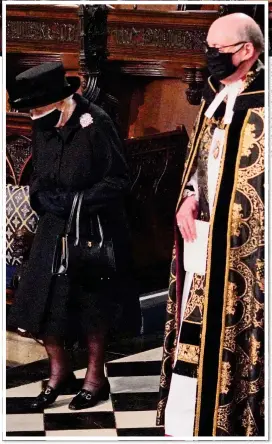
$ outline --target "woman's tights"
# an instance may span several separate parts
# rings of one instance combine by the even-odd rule
[[[104,365],[105,361],[105,357],[106,335],[104,330],[100,332],[96,332],[88,335],[87,340],[88,362],[87,370],[84,381],[83,388],[92,392],[101,387],[105,381]],[[65,349],[63,340],[52,336],[47,336],[43,338],[45,347],[49,358],[50,368],[50,376],[48,384],[53,388],[56,388],[66,377],[72,370],[72,364],[69,355]]]

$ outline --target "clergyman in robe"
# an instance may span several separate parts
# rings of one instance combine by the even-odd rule
[[[235,13],[217,19],[211,26],[207,35],[206,48],[207,63],[211,75],[204,89],[202,101],[189,146],[176,213],[175,236],[171,268],[160,385],[160,398],[157,414],[157,425],[165,425],[165,435],[183,438],[197,436],[264,436],[264,66],[259,59],[264,49],[263,34],[255,21],[247,15]]]

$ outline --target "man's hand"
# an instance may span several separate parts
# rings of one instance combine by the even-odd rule
[[[196,230],[195,219],[197,218],[198,208],[198,202],[193,195],[188,197],[186,197],[181,205],[176,217],[179,228],[184,241],[189,242],[193,242],[196,238]]]

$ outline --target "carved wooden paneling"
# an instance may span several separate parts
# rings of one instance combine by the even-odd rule
[[[8,22],[7,27],[7,38],[10,42],[17,41],[25,42],[46,43],[60,43],[64,44],[69,43],[78,43],[78,23],[70,23],[66,21],[60,22],[54,21],[50,22],[43,20],[37,20],[29,19],[24,21],[13,19]]]
[[[132,228],[133,240],[133,247],[135,266],[135,273],[144,292],[167,287],[168,282],[173,240],[173,224],[176,204],[179,192],[184,160],[188,139],[186,131],[183,126],[180,130],[147,137],[126,140],[125,144],[132,178],[132,191],[128,206],[129,219]]]
[[[6,9],[7,13],[7,39],[6,43],[7,55],[7,80],[26,69],[44,62],[58,61],[62,61],[69,74],[77,74],[79,66],[79,57],[80,41],[79,36],[80,30],[78,12],[78,6],[35,5],[8,5]]]
[[[175,3],[171,4],[164,4],[162,5],[158,3],[156,4],[145,4],[139,3],[141,4],[114,4],[114,9],[118,10],[122,9],[123,10],[144,10],[163,11],[171,11],[169,10],[175,11],[177,10],[177,6]]]
[[[109,52],[108,61],[105,68],[109,72],[136,76],[181,78],[189,87],[186,93],[189,104],[199,105],[206,74],[206,60],[204,52],[203,43],[206,38],[208,30],[211,24],[218,16],[218,11],[214,10],[202,11],[172,11],[168,12],[144,11],[110,10],[108,16],[108,43],[107,48]]]
[[[24,168],[27,166],[29,159],[30,161],[31,153],[32,149],[31,140],[24,136],[19,136],[15,137],[11,136],[7,138],[6,146],[7,152],[7,163],[9,168],[8,173],[12,176],[14,180],[14,184],[21,184],[21,178],[24,172]]]
[[[29,163],[31,156],[31,151],[32,147],[31,140],[32,135],[31,124],[31,120],[28,115],[20,113],[7,113],[6,143],[7,177],[7,182],[15,184],[22,184],[22,178],[24,184],[29,183],[30,176]],[[27,171],[27,177],[25,177],[25,171]]]
[[[6,122],[7,122],[6,129],[6,133],[7,137],[15,134],[20,134],[29,137],[31,137],[32,129],[32,125],[31,127],[32,122],[28,114],[16,112],[9,112],[7,113]]]
[[[39,5],[39,7],[35,7],[31,10],[29,5],[7,5],[7,51],[16,52],[20,50],[20,45],[23,45],[24,50],[28,47],[31,52],[43,50],[55,49],[55,45],[61,43],[62,47],[62,51],[69,50],[78,50],[79,38],[79,22],[77,14],[78,7],[73,5],[69,6],[55,6],[53,9],[51,5]],[[35,42],[35,47],[32,46]]]
[[[140,54],[148,48],[155,52],[157,50],[166,49],[171,52],[176,56],[176,51],[188,51],[197,50],[202,52],[202,43],[206,36],[206,32],[203,30],[194,29],[190,30],[176,29],[161,27],[154,27],[156,28],[146,27],[120,26],[118,27],[113,27],[109,29],[109,48],[113,47],[124,46],[127,48],[132,47],[137,51],[136,57],[142,55]]]
[[[108,41],[109,61],[120,61],[122,71],[126,72],[126,61],[128,61],[128,68],[131,74],[133,64],[134,66],[134,72],[140,74],[141,62],[147,68],[149,62],[155,66],[157,61],[158,68],[155,73],[151,68],[150,75],[157,75],[160,70],[162,75],[164,69],[170,73],[172,69],[172,75],[182,77],[182,66],[202,67],[206,66],[203,48],[203,42],[206,38],[207,32],[212,22],[217,18],[218,14],[216,11],[183,12],[184,11],[170,12],[138,11],[110,10],[108,18],[108,30],[109,34]],[[176,69],[179,64],[179,75]]]

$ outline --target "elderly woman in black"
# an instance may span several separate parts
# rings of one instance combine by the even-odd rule
[[[115,315],[126,298],[132,297],[133,289],[129,285],[130,258],[129,233],[124,207],[124,198],[129,186],[128,170],[120,146],[120,141],[113,123],[105,112],[76,93],[80,85],[79,77],[66,77],[62,64],[57,62],[39,65],[20,74],[9,92],[10,102],[15,109],[29,109],[33,122],[33,164],[34,170],[30,187],[30,203],[40,217],[27,268],[22,278],[9,317],[8,322],[43,338],[50,362],[50,377],[47,386],[31,404],[33,409],[43,408],[53,403],[62,390],[75,379],[64,345],[65,339],[75,332],[83,334],[86,339],[88,354],[88,367],[82,388],[69,405],[69,409],[81,409],[93,406],[102,400],[108,399],[110,388],[104,373],[104,357],[107,334]],[[51,272],[58,236],[63,235],[75,197],[78,192],[84,192],[80,217],[80,233],[88,235],[91,220],[94,224],[98,215],[105,234],[113,243],[116,271],[110,278],[95,277],[87,267],[79,268],[80,272],[55,275]]]

